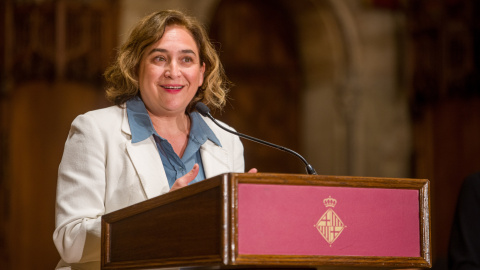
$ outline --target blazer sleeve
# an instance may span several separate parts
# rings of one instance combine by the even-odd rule
[[[233,142],[234,148],[234,155],[233,162],[234,160],[233,167],[233,172],[241,173],[245,172],[244,150],[244,149],[243,145],[239,137],[235,135],[231,135],[233,136],[234,144]]]
[[[65,262],[72,263],[95,261],[100,260],[101,217],[105,212],[104,204],[106,183],[105,169],[106,157],[106,145],[100,130],[93,117],[88,115],[80,115],[73,122],[66,142],[62,159],[59,167],[57,189],[55,230],[53,236],[53,240],[60,255]]]

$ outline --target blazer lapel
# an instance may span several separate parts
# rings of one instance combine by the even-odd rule
[[[201,146],[200,151],[206,179],[221,174],[226,173],[231,171],[228,164],[230,164],[227,151],[217,145],[209,140],[208,140]]]
[[[148,139],[132,144],[131,140],[128,140],[125,145],[126,150],[135,169],[139,177],[145,193],[148,199],[158,196],[169,191],[169,187],[165,172],[153,136],[150,136]],[[122,131],[130,135],[131,133],[126,112],[125,110],[122,126]]]

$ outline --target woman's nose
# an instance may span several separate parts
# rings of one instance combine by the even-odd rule
[[[165,77],[174,78],[174,77],[178,77],[181,73],[180,74],[180,69],[178,65],[175,61],[171,61],[166,67],[165,73]]]

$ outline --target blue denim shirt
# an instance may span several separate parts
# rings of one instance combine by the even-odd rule
[[[165,170],[170,188],[174,184],[175,180],[184,175],[192,169],[195,163],[198,163],[200,168],[198,175],[191,183],[198,182],[205,179],[205,175],[200,153],[200,148],[208,139],[220,146],[221,145],[218,139],[210,128],[205,122],[198,112],[194,112],[190,113],[191,125],[187,146],[181,159],[175,152],[170,143],[165,139],[158,135],[154,128],[142,99],[138,96],[127,101],[126,105],[128,118],[132,136],[132,143],[136,143],[144,140],[153,135],[159,153]]]

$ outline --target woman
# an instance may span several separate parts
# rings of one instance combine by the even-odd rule
[[[208,119],[194,111],[194,105],[200,101],[215,109],[221,109],[225,103],[226,89],[225,84],[226,80],[221,65],[204,29],[193,19],[177,11],[161,11],[148,16],[139,22],[124,45],[120,49],[115,64],[106,71],[105,76],[108,83],[107,98],[117,105],[78,116],[72,124],[65,146],[64,154],[60,165],[57,185],[56,226],[53,237],[56,246],[62,258],[57,267],[67,269],[100,269],[100,256],[101,216],[108,213],[187,185],[223,173],[244,171],[243,146],[238,138],[220,129]]]

